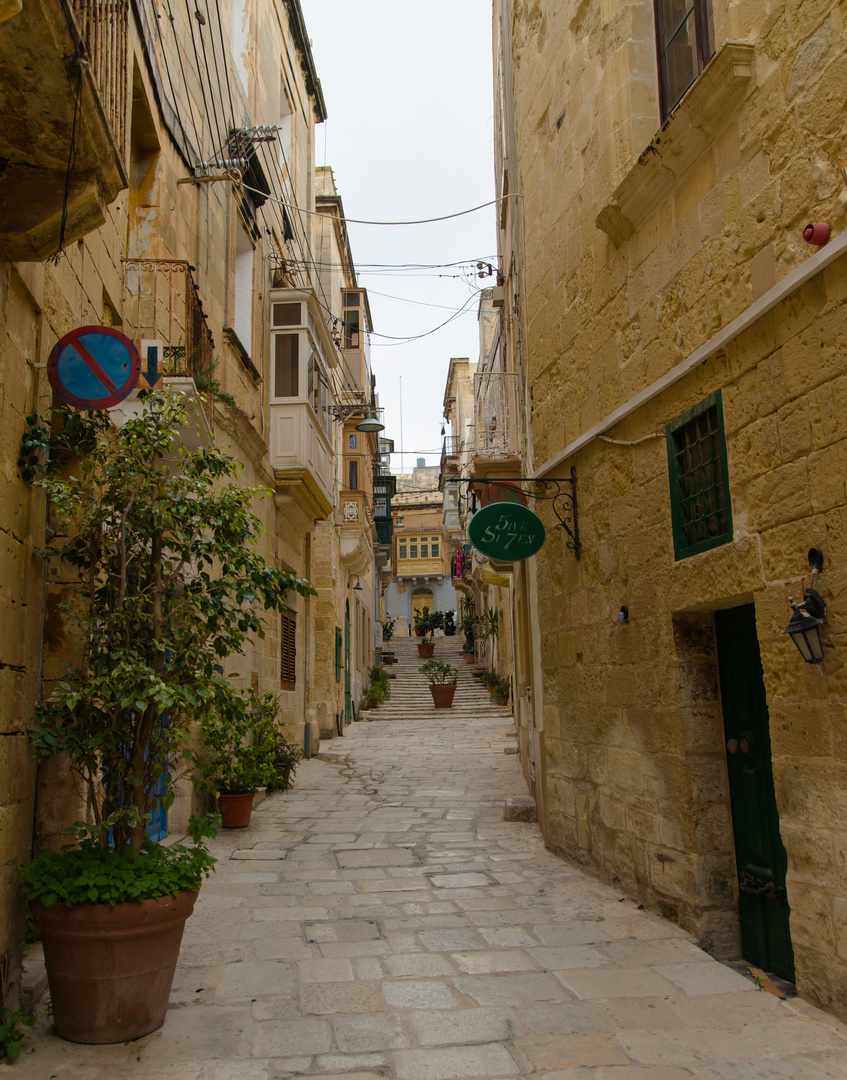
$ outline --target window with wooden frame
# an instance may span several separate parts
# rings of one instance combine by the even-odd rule
[[[679,560],[731,541],[733,533],[721,393],[718,391],[666,426],[675,559]]]
[[[662,123],[706,66],[715,53],[712,0],[654,0],[661,115]]]
[[[296,681],[296,612],[286,609],[281,613],[280,634],[281,649],[280,658],[280,689],[291,690],[295,689]]]

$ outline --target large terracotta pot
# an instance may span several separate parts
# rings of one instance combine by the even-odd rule
[[[451,684],[430,684],[430,689],[435,707],[438,708],[444,708],[451,707],[456,689],[456,683]]]
[[[476,659],[475,653],[465,653],[464,656],[465,662],[468,664],[473,664]]]
[[[191,915],[198,892],[185,890],[177,895],[139,902],[115,904],[80,904],[68,908],[61,901],[47,908],[38,900],[29,903],[36,924],[41,933],[56,1032],[66,1040],[87,1044],[109,1044],[136,1039],[159,1028],[164,1021],[186,919]]]
[[[417,647],[420,658],[429,658],[433,657],[434,651],[434,642],[428,643],[418,643]]]
[[[221,793],[218,798],[223,828],[243,828],[249,826],[255,793]]]

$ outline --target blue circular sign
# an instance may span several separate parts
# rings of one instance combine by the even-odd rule
[[[96,410],[110,408],[126,398],[137,384],[141,367],[140,356],[134,343],[121,332],[112,328],[99,326],[85,326],[77,329],[62,337],[53,349],[47,363],[48,379],[53,390],[63,401],[79,409]]]

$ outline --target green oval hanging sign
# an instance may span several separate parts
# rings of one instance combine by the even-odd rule
[[[543,546],[546,536],[544,524],[533,511],[519,503],[493,502],[477,511],[471,519],[468,529],[469,538],[474,546],[485,555],[501,561],[512,562],[520,561],[533,555]]]

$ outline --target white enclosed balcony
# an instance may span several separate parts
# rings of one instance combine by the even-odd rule
[[[331,516],[334,503],[335,451],[333,439],[333,401],[329,372],[338,365],[337,353],[316,299],[309,291],[273,288],[270,295],[271,378],[270,397],[270,462],[273,469],[278,494],[288,494],[310,518],[323,520]]]
[[[506,461],[519,457],[519,407],[518,376],[515,372],[487,371],[474,374],[475,457],[484,461]]]

